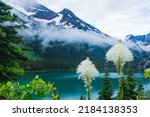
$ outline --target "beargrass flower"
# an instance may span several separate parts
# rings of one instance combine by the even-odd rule
[[[90,60],[87,56],[86,60],[84,60],[78,65],[77,72],[79,75],[79,79],[82,79],[84,82],[86,90],[88,97],[89,101],[90,99],[90,92],[92,80],[96,79],[94,78],[96,77],[100,74],[99,73],[95,66]]]
[[[123,99],[123,95],[122,82],[122,75],[123,75],[122,71],[124,66],[126,62],[129,62],[133,60],[133,55],[129,49],[121,42],[121,39],[117,44],[110,48],[106,54],[106,60],[108,61],[112,61],[116,67],[117,73],[118,73],[119,83],[119,99]]]
[[[129,62],[133,60],[133,55],[129,49],[120,41],[118,43],[111,48],[110,48],[106,54],[106,60],[108,61],[112,61],[116,66],[118,63],[119,61],[122,67],[123,67],[126,62]]]

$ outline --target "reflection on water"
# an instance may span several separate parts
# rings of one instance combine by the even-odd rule
[[[68,100],[73,100],[71,99],[78,100],[79,100],[81,94],[85,96],[86,96],[86,94],[83,82],[81,82],[83,81],[78,79],[78,75],[76,73],[68,72],[36,72],[32,73],[27,73],[21,78],[16,79],[22,84],[24,84],[28,83],[38,74],[44,81],[49,82],[54,82],[56,87],[57,87],[59,94],[60,92],[61,99]],[[104,73],[102,73],[93,81],[92,86],[91,95],[91,99],[97,99],[98,95],[98,91],[102,88],[102,79],[104,75]],[[150,81],[149,79],[145,79],[142,73],[136,73],[135,75],[137,83],[141,83],[141,81],[144,85],[145,91],[150,90]],[[115,94],[117,93],[117,89],[118,83],[117,74],[115,73],[110,73],[110,78],[113,88],[115,92]]]

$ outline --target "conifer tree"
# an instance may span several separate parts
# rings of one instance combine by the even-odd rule
[[[109,77],[109,72],[108,67],[105,67],[105,75],[103,79],[103,86],[102,91],[101,89],[98,93],[99,95],[98,99],[103,100],[111,100],[112,99],[113,91],[111,83]]]
[[[123,85],[124,83],[123,88],[123,99],[126,100],[135,100],[136,98],[136,93],[135,89],[136,87],[136,83],[134,78],[132,69],[130,64],[128,64],[127,73],[127,77],[125,80],[124,78]]]
[[[80,100],[86,100],[86,99],[82,94],[80,96]]]
[[[13,15],[10,13],[11,7],[7,6],[7,5],[0,1],[0,78],[7,78],[7,79],[11,77],[11,78],[15,76],[22,75],[24,72],[23,68],[19,65],[18,61],[21,60],[27,60],[27,58],[25,54],[26,49],[24,48],[22,42],[23,44],[22,38],[18,35],[17,30],[17,29],[21,27],[17,25],[16,24],[17,17],[14,15]]]
[[[145,99],[145,95],[143,85],[141,84],[139,84],[137,91],[137,99],[139,100],[141,100]]]

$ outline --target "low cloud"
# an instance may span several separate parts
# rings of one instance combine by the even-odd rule
[[[61,29],[57,27],[51,26],[42,25],[37,28],[30,27],[19,31],[20,34],[24,36],[29,38],[30,40],[30,37],[33,37],[38,35],[39,38],[42,39],[42,44],[46,46],[49,43],[47,42],[54,41],[63,41],[69,43],[74,43],[78,42],[83,43],[81,42],[86,43],[87,43],[91,45],[97,45],[101,46],[107,44],[112,45],[116,43],[116,40],[112,38],[106,37],[102,37],[105,35],[99,35],[93,32],[85,31],[80,30],[75,28],[76,29]]]

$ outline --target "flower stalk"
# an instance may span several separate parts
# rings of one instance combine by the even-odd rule
[[[112,61],[116,67],[116,69],[118,76],[118,80],[119,84],[118,89],[118,99],[122,100],[123,98],[123,91],[122,82],[123,72],[123,68],[126,62],[129,62],[133,60],[133,55],[129,49],[123,44],[121,40],[119,40],[119,42],[108,50],[107,54],[106,52],[106,57],[107,61]]]
[[[121,64],[122,63],[120,58],[119,60],[118,58],[118,64],[117,62],[116,68],[118,76],[119,87],[118,88],[118,98],[121,100],[123,100],[123,93],[122,80],[123,75],[122,71],[123,67]]]
[[[90,60],[87,56],[86,60],[83,60],[79,65],[77,69],[77,73],[79,74],[79,79],[82,79],[85,85],[86,90],[88,99],[89,101],[91,99],[91,95],[90,97],[91,93],[91,86],[92,80],[94,80],[97,75],[98,77],[99,73],[95,66]]]

